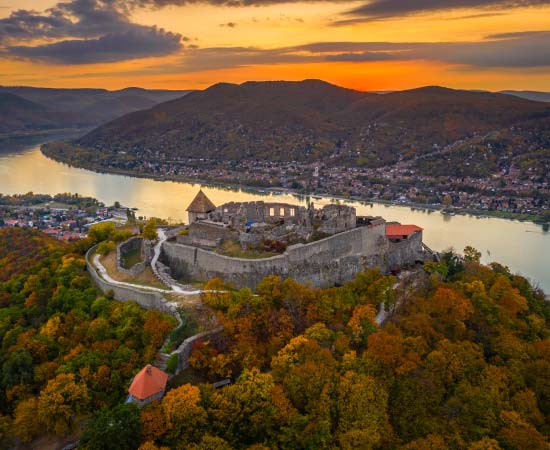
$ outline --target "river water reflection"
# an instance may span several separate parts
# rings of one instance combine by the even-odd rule
[[[109,205],[117,201],[125,205],[138,208],[137,215],[154,216],[183,221],[187,220],[185,209],[199,189],[199,184],[160,181],[109,174],[102,174],[67,166],[49,159],[41,154],[38,143],[27,145],[14,145],[0,150],[0,193],[7,194],[31,192],[49,194],[71,192],[94,197]],[[349,202],[360,215],[379,215],[390,221],[399,221],[403,223],[413,223],[424,228],[424,242],[434,250],[442,250],[451,246],[460,251],[467,245],[472,245],[483,253],[482,262],[498,261],[510,267],[512,271],[520,273],[539,283],[546,291],[550,293],[550,233],[535,224],[491,218],[478,218],[470,216],[445,216],[436,211],[413,210],[407,207]],[[291,195],[264,194],[204,186],[204,191],[216,205],[231,201],[248,201],[252,200],[279,201],[304,206],[308,200],[320,206],[336,200],[327,198],[308,198]]]

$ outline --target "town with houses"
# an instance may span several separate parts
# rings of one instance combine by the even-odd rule
[[[69,241],[75,241],[86,237],[89,229],[92,225],[106,221],[124,223],[128,218],[128,213],[126,208],[112,206],[108,207],[94,199],[68,194],[59,194],[54,197],[46,195],[35,195],[31,193],[19,196],[0,196],[0,228],[6,227],[33,228],[41,231],[50,236],[60,240]]]
[[[522,215],[536,218],[547,223],[550,209],[550,179],[548,174],[531,173],[529,168],[523,169],[513,166],[503,166],[497,174],[478,176],[441,176],[421,173],[414,165],[412,160],[402,161],[390,166],[372,168],[349,165],[343,166],[334,165],[321,161],[308,162],[292,161],[243,160],[238,162],[214,160],[204,158],[168,157],[161,152],[154,152],[148,157],[144,154],[132,161],[118,162],[106,160],[101,163],[106,168],[173,180],[199,180],[209,183],[247,186],[258,189],[269,189],[279,193],[291,191],[304,194],[337,196],[359,200],[389,202],[420,207],[441,208],[451,213],[456,212],[499,214],[512,217]]]

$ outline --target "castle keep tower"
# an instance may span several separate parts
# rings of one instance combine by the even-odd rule
[[[197,194],[194,199],[191,203],[187,208],[189,224],[191,224],[199,220],[208,219],[208,214],[217,208],[201,189]]]

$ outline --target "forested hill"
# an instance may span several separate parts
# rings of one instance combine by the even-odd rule
[[[65,128],[92,127],[128,113],[142,109],[150,108],[160,103],[186,95],[190,91],[149,90],[138,88],[130,88],[114,91],[110,91],[102,89],[66,89],[40,88],[21,86],[0,86],[0,133],[8,137],[12,135],[27,134]]]
[[[124,151],[127,159],[158,153],[167,157],[201,157],[225,160],[253,159],[282,160],[322,160],[328,164],[361,162],[372,165],[382,165],[397,161],[400,156],[407,157],[430,152],[439,147],[473,135],[500,132],[507,138],[512,128],[535,146],[547,145],[550,105],[503,94],[454,90],[437,87],[429,87],[380,95],[341,88],[318,80],[306,80],[301,82],[248,82],[240,85],[221,83],[202,91],[196,91],[185,97],[121,117],[94,130],[77,141],[82,146],[109,154],[115,159],[118,151]]]
[[[74,252],[87,246],[85,240],[71,246],[60,243],[37,231],[15,228],[0,230],[0,448],[39,449],[61,448],[52,437],[78,436],[81,424],[87,422],[94,413],[104,407],[113,408],[125,401],[129,381],[144,364],[153,362],[167,334],[175,325],[175,320],[155,310],[145,311],[132,302],[120,303],[99,295],[86,272],[83,255]],[[129,407],[124,412],[126,416],[138,415]]]
[[[43,439],[49,435],[78,437],[83,426],[79,449],[153,450],[176,449],[193,450],[550,450],[550,308],[542,292],[500,264],[480,265],[478,251],[467,247],[464,259],[448,251],[439,263],[428,263],[400,281],[370,269],[343,286],[321,290],[272,276],[262,280],[255,294],[248,289],[236,290],[216,278],[205,284],[204,311],[223,325],[223,334],[194,343],[188,369],[173,379],[163,399],[139,410],[123,403],[131,376],[157,352],[174,321],[155,311],[144,311],[132,303],[120,303],[98,296],[84,270],[83,257],[72,252],[86,247],[82,241],[73,247],[54,246],[39,233],[26,230],[0,230],[1,268],[6,267],[5,255],[14,252],[25,261],[0,282],[0,448],[45,448]],[[375,319],[380,304],[394,312],[382,326]],[[230,384],[215,390],[212,383],[230,379]]]
[[[67,127],[83,126],[89,122],[62,112],[53,112],[44,106],[13,94],[0,92],[0,135],[3,133],[10,133],[16,130],[20,131],[31,130],[43,130],[55,128],[59,128],[59,124],[63,124]]]
[[[270,276],[260,284],[256,297],[248,289],[224,294],[221,280],[213,280],[205,287],[212,289],[204,301],[215,310],[226,331],[223,338],[196,343],[192,352],[187,380],[210,382],[232,377],[236,383],[217,390],[206,384],[185,384],[168,392],[160,404],[154,404],[141,411],[143,449],[180,448],[199,450],[213,449],[300,450],[312,449],[457,450],[548,450],[550,426],[550,309],[541,292],[534,290],[524,278],[513,275],[503,265],[481,266],[476,251],[468,248],[465,262],[448,252],[439,264],[427,264],[425,273],[420,272],[394,290],[395,279],[373,271],[358,274],[356,279],[340,288],[320,290]],[[391,309],[397,302],[401,305],[392,319],[381,328],[375,323],[376,308],[382,301]]]

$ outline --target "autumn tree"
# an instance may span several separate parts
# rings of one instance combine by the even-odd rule
[[[472,262],[479,263],[482,255],[478,250],[471,246],[466,246],[464,249],[464,260]]]
[[[116,230],[115,224],[112,222],[105,222],[97,224],[91,226],[88,232],[88,236],[95,244],[99,243],[103,241],[109,240]]]
[[[33,438],[39,434],[43,424],[37,414],[38,400],[36,397],[29,397],[29,398],[20,402],[17,406],[15,412],[15,417],[13,422],[15,434],[24,442],[30,442]]]
[[[210,398],[208,411],[215,430],[230,443],[244,443],[249,445],[260,441],[271,432],[275,410],[272,401],[272,393],[274,382],[271,374],[261,374],[258,369],[244,370],[235,384],[226,387],[213,393]]]
[[[360,345],[365,345],[369,335],[377,329],[376,318],[376,309],[371,305],[360,305],[354,308],[352,316],[347,326],[351,329],[352,342],[356,343]]]
[[[373,449],[379,447],[380,443],[387,437],[390,430],[387,411],[387,405],[388,395],[383,387],[372,377],[348,371],[341,376],[337,385],[337,397],[336,401],[337,419],[337,438],[342,449]]]
[[[144,238],[150,240],[150,241],[154,241],[158,238],[158,234],[156,229],[157,225],[157,221],[154,219],[149,219],[144,226],[142,234]]]
[[[185,384],[168,392],[162,401],[162,407],[169,436],[174,440],[186,443],[194,442],[201,433],[201,428],[206,422],[207,416],[205,410],[200,404],[201,400],[200,391],[198,387],[187,384]]]
[[[54,379],[50,380],[40,394],[37,407],[37,412],[39,420],[45,424],[47,430],[58,435],[62,435],[72,429],[76,418],[87,410],[89,399],[88,389],[85,384],[77,382],[74,374],[60,374]]]

